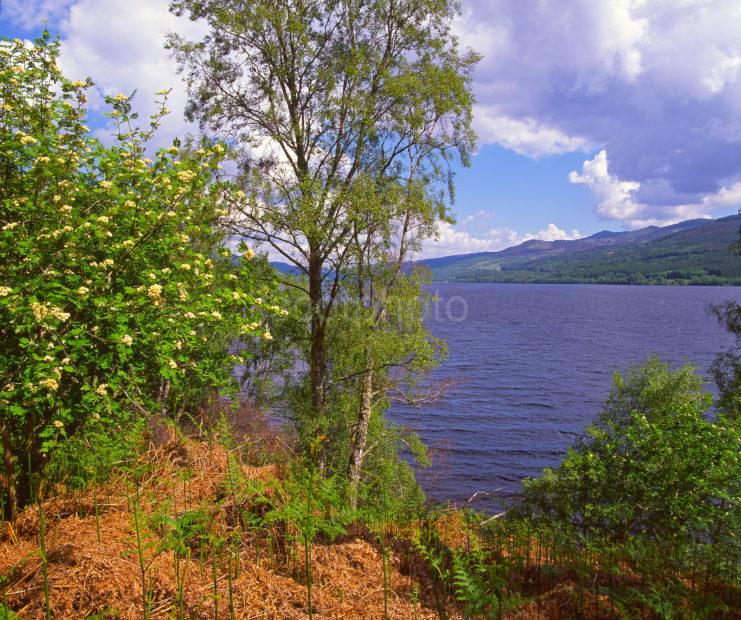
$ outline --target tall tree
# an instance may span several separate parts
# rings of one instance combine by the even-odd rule
[[[240,152],[246,197],[235,206],[234,232],[267,245],[304,275],[303,283],[289,282],[305,293],[309,307],[307,356],[312,417],[318,422],[325,415],[327,389],[327,325],[341,295],[344,273],[354,259],[357,239],[377,223],[354,196],[360,183],[387,184],[421,189],[431,218],[426,235],[440,219],[448,218],[453,191],[450,163],[458,159],[466,165],[475,140],[471,125],[472,96],[469,81],[478,56],[472,52],[461,53],[450,26],[460,6],[453,0],[172,0],[172,12],[206,24],[209,32],[199,41],[188,41],[176,34],[168,37],[168,46],[174,51],[189,86],[188,118],[199,121],[203,129],[227,138]],[[381,213],[383,217],[398,217],[399,211]]]

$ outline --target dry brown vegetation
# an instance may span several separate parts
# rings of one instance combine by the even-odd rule
[[[45,519],[50,607],[55,618],[81,618],[96,614],[100,617],[142,618],[142,584],[138,560],[131,484],[121,477],[96,490],[100,532],[99,543],[93,491],[65,493],[42,502]],[[216,600],[211,557],[202,560],[195,548],[189,560],[181,559],[180,574],[183,581],[185,617],[213,619],[218,599],[219,617],[230,617],[229,567],[232,571],[231,604],[235,618],[306,618],[307,614],[303,564],[299,553],[293,566],[276,549],[287,544],[274,536],[275,553],[267,553],[248,532],[244,534],[239,545],[238,575],[233,548],[220,550],[217,557]],[[151,447],[142,460],[148,469],[138,488],[143,514],[155,510],[159,502],[168,502],[174,514],[205,507],[210,513],[214,530],[225,534],[235,527],[231,515],[232,499],[223,495],[227,464],[227,450],[219,444],[171,437],[158,447]],[[313,577],[313,610],[315,618],[384,618],[382,555],[374,545],[356,536],[335,542],[315,544],[312,549]],[[6,575],[6,605],[24,618],[43,618],[45,613],[44,582],[40,549],[39,507],[32,507],[20,514],[15,524],[7,523],[0,549],[0,574]],[[173,550],[157,551],[158,533],[149,529],[144,535],[150,547],[146,550],[147,576],[151,576],[151,618],[168,618],[176,615],[177,585]],[[391,592],[387,602],[389,618],[434,618],[438,615],[425,601],[424,580],[401,572],[402,558],[391,553]],[[262,482],[267,494],[282,476],[275,464],[259,467],[242,466],[243,479]]]

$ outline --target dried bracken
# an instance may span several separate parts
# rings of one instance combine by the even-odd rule
[[[50,606],[55,618],[83,618],[97,613],[99,617],[142,618],[142,585],[134,524],[135,490],[131,477],[121,477],[93,492],[69,492],[42,502],[45,517]],[[262,539],[240,531],[239,545],[224,545],[216,551],[216,580],[212,569],[211,548],[206,545],[204,558],[196,547],[178,561],[183,597],[180,602],[174,549],[162,549],[160,532],[151,527],[143,534],[150,618],[171,618],[180,614],[190,618],[214,618],[217,604],[220,617],[246,618],[298,619],[307,617],[303,562],[299,553],[293,560],[257,547]],[[236,525],[228,518],[233,499],[228,492],[229,452],[219,444],[172,437],[144,455],[137,469],[140,473],[136,491],[145,520],[165,502],[174,516],[199,509],[207,515],[214,531],[226,540]],[[313,545],[313,618],[384,618],[382,556],[378,548],[362,538],[350,538],[334,543]],[[45,617],[44,585],[39,543],[39,507],[32,507],[20,514],[15,524],[7,524],[0,547],[0,574],[5,576],[5,595],[8,606],[25,619]],[[391,592],[387,602],[388,618],[437,618],[437,614],[418,577],[401,573],[402,558],[391,553]],[[281,476],[280,468],[273,465],[258,467],[241,466],[240,480],[259,484],[266,495]],[[278,539],[280,530],[266,536]]]

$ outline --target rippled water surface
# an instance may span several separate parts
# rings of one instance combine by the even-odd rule
[[[419,475],[430,498],[463,502],[475,492],[500,490],[498,498],[477,503],[480,509],[496,509],[520,490],[522,478],[537,475],[543,467],[558,465],[565,451],[598,412],[611,384],[612,372],[643,360],[652,351],[671,363],[691,362],[705,374],[717,353],[733,341],[707,313],[707,304],[731,298],[741,302],[741,288],[499,284],[441,284],[433,287],[441,299],[429,309],[428,326],[434,334],[447,340],[449,356],[432,378],[461,380],[442,400],[420,409],[394,404],[390,413],[394,420],[414,428],[434,450],[434,466]]]

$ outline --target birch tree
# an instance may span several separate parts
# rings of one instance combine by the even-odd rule
[[[311,415],[318,424],[325,416],[330,361],[327,356],[327,326],[342,297],[343,277],[357,256],[358,238],[378,239],[368,231],[384,226],[398,230],[403,226],[404,209],[368,213],[365,202],[354,199],[362,184],[407,188],[424,201],[427,216],[419,235],[434,235],[438,221],[449,219],[453,195],[452,163],[467,164],[475,139],[471,126],[471,73],[478,59],[474,52],[461,52],[450,26],[460,6],[451,0],[172,0],[171,10],[177,15],[206,24],[206,36],[194,42],[173,34],[167,39],[189,86],[188,118],[199,121],[203,130],[228,140],[238,152],[245,197],[234,205],[233,232],[263,244],[294,267],[303,280],[285,282],[305,293],[308,307],[306,346]],[[391,217],[394,221],[378,221],[377,217]]]

